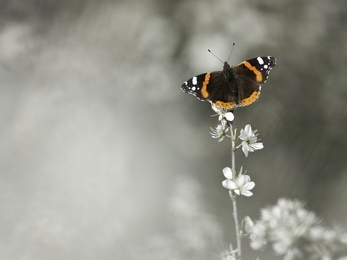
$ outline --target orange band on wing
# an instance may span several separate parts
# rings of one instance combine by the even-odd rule
[[[259,97],[260,93],[259,89],[258,91],[254,91],[249,97],[242,100],[241,102],[242,106],[247,106],[251,104]]]
[[[236,105],[236,103],[234,102],[230,102],[216,101],[215,104],[215,106],[220,107],[227,109],[231,109],[235,107]]]
[[[202,84],[201,93],[202,97],[204,98],[208,98],[209,96],[209,94],[207,90],[207,86],[210,80],[211,73],[210,75],[210,73],[206,73],[205,78]]]
[[[261,82],[263,81],[263,77],[261,72],[255,67],[250,64],[249,62],[245,61],[243,63],[249,70],[253,71],[256,76],[256,80],[257,82]]]

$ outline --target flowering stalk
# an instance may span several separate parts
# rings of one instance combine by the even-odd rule
[[[232,189],[229,189],[229,194],[232,201],[233,209],[233,215],[235,224],[235,228],[237,244],[237,259],[240,260],[242,259],[241,238],[240,228],[238,219],[237,206],[236,197],[236,193],[234,196]],[[235,135],[236,137],[236,130],[234,134],[233,129],[232,122],[230,122],[229,125],[230,129],[231,141],[231,162],[233,178],[234,178],[236,174],[235,158],[236,144],[236,140]]]
[[[244,129],[241,129],[239,137],[237,134],[237,129],[233,129],[234,114],[226,109],[215,107],[217,106],[212,105],[212,109],[217,113],[220,124],[215,128],[211,128],[211,133],[212,137],[218,139],[219,143],[226,137],[231,137],[231,168],[227,167],[223,168],[223,173],[226,178],[222,183],[223,187],[227,189],[233,206],[233,216],[235,225],[237,248],[230,251],[227,258],[223,256],[222,259],[242,260],[241,240],[243,235],[238,218],[237,204],[236,199],[237,195],[242,195],[248,197],[252,196],[253,194],[250,190],[254,189],[255,183],[250,178],[250,176],[246,175],[242,167],[238,173],[236,171],[235,154],[237,149],[242,146],[242,150],[247,158],[249,152],[254,152],[263,148],[262,143],[258,143],[257,132],[256,130],[253,131],[250,125],[246,125]],[[236,143],[239,139],[243,141],[238,147]],[[230,136],[226,135],[230,129]]]
[[[264,148],[263,144],[259,142],[257,130],[252,130],[251,125],[247,124],[237,136],[237,131],[233,129],[233,121],[234,117],[233,113],[225,109],[212,106],[213,110],[218,114],[220,123],[215,129],[211,128],[211,136],[221,142],[226,137],[231,137],[231,168],[227,167],[223,168],[223,173],[226,178],[222,183],[223,187],[227,189],[233,205],[233,214],[235,225],[237,248],[233,249],[232,244],[226,252],[222,252],[221,259],[226,260],[242,260],[241,240],[244,235],[249,236],[251,248],[255,250],[261,250],[267,245],[271,245],[274,252],[288,260],[302,259],[347,260],[347,232],[340,228],[329,229],[321,226],[321,221],[317,218],[315,214],[304,209],[303,204],[298,201],[291,201],[287,199],[279,199],[278,205],[261,210],[261,218],[254,223],[249,217],[245,217],[242,225],[239,225],[236,199],[237,195],[241,195],[249,197],[254,194],[250,191],[254,188],[255,184],[243,171],[242,166],[238,173],[236,172],[235,159],[235,154],[237,149],[242,147],[242,151],[246,157],[251,153]],[[230,128],[230,136],[227,135]],[[237,145],[239,139],[241,143]]]

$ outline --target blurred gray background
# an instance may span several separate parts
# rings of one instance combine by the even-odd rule
[[[347,136],[347,86],[347,1],[251,0],[191,0],[109,1],[1,0],[0,8],[0,259],[135,259],[215,259],[219,252],[235,241],[231,205],[228,193],[221,185],[223,168],[230,165],[230,144],[228,140],[218,143],[208,133],[217,123],[209,104],[201,102],[180,90],[181,83],[200,73],[222,69],[222,64],[208,52],[208,47],[223,60],[227,59],[232,43],[237,42],[229,63],[234,64],[257,56],[272,55],[278,58],[277,67],[272,71],[259,100],[251,106],[236,110],[234,125],[242,128],[248,123],[258,130],[265,148],[245,158],[239,151],[236,157],[237,168],[243,165],[256,184],[253,198],[238,198],[240,218],[247,215],[258,219],[260,208],[276,203],[277,199],[283,197],[305,201],[308,209],[315,211],[327,226],[339,225],[347,227]],[[245,259],[279,259],[268,251],[257,253],[250,251],[247,239],[243,242]]]

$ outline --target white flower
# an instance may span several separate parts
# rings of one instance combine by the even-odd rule
[[[235,182],[232,181],[231,183],[231,187],[237,195],[243,195],[247,197],[249,197],[253,195],[253,194],[250,190],[254,188],[255,184],[253,181],[251,181],[249,176],[247,175],[239,175]]]
[[[225,137],[229,129],[229,127],[226,120],[222,120],[220,124],[215,128],[210,127],[211,131],[210,133],[212,137],[213,138],[219,138],[218,142],[221,142]]]
[[[212,103],[211,102],[211,106],[213,110],[217,113],[218,116],[219,114],[219,119],[217,120],[222,121],[224,119],[228,121],[228,122],[232,122],[234,120],[234,116],[232,112],[224,108],[221,108],[216,106]]]
[[[257,150],[263,149],[263,144],[259,142],[256,141],[258,141],[257,136],[259,134],[256,134],[257,130],[252,131],[251,125],[247,124],[244,129],[241,129],[239,138],[242,140],[241,146],[242,144],[242,150],[247,158],[249,152],[253,152]]]
[[[237,195],[243,195],[247,197],[249,197],[253,195],[253,194],[250,190],[254,188],[255,184],[252,180],[251,182],[250,176],[242,174],[242,167],[238,176],[234,178],[234,174],[232,174],[232,172],[230,168],[227,167],[223,169],[223,173],[224,175],[227,179],[222,182],[223,187],[229,190],[233,190]]]

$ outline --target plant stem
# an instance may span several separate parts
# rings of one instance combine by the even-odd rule
[[[236,195],[234,195],[232,190],[229,190],[229,194],[232,201],[233,207],[233,214],[235,225],[236,236],[237,244],[237,260],[241,260],[242,259],[241,238],[240,228],[238,219],[237,206],[236,199]],[[231,149],[231,163],[233,176],[236,180],[236,172],[235,159],[236,143],[236,139],[234,135],[233,127],[232,126],[232,122],[230,122],[229,125],[230,129],[232,146]]]

